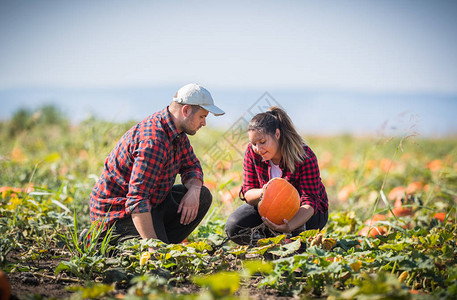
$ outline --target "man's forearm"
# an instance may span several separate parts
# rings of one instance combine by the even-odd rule
[[[150,212],[146,212],[144,213],[132,214],[132,219],[135,226],[138,232],[143,239],[148,239],[152,238],[157,239],[157,237],[152,220],[152,217]]]

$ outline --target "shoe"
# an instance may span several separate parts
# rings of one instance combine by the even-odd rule
[[[301,254],[305,252],[307,248],[307,244],[305,242],[301,242],[301,246],[300,247],[296,252],[297,254]]]

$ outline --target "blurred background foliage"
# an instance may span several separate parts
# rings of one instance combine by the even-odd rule
[[[424,139],[414,133],[407,133],[403,136],[371,136],[359,137],[350,135],[330,136],[303,136],[308,145],[314,150],[319,160],[322,180],[326,186],[332,211],[351,209],[365,217],[370,212],[366,209],[374,204],[382,188],[386,196],[393,188],[401,186],[406,188],[413,183],[420,187],[420,192],[424,194],[423,200],[433,204],[431,200],[444,196],[450,191],[455,191],[455,178],[457,146],[457,138],[451,137],[444,139]],[[33,111],[21,108],[8,120],[0,122],[0,181],[2,186],[22,187],[34,186],[57,191],[63,184],[73,191],[76,207],[80,208],[81,215],[87,215],[87,208],[90,192],[102,169],[106,157],[120,137],[138,121],[111,123],[91,117],[78,124],[71,124],[65,113],[50,104]],[[206,126],[190,139],[196,153],[202,162],[205,175],[205,183],[213,192],[218,213],[224,218],[241,203],[238,198],[238,191],[242,181],[242,156],[246,143],[226,143],[227,132]],[[223,145],[226,161],[222,156],[215,162],[208,153]]]

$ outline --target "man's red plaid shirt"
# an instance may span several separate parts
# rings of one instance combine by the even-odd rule
[[[118,219],[123,218],[133,213],[150,212],[154,206],[160,203],[164,200],[174,183],[178,172],[181,176],[181,181],[184,183],[191,178],[198,178],[203,181],[203,172],[199,161],[195,155],[186,134],[179,134],[171,118],[168,108],[153,114],[126,132],[106,159],[103,171],[91,194],[90,203],[90,215],[93,222],[97,220],[101,221],[105,220],[105,226]]]
[[[307,157],[302,164],[296,164],[294,174],[285,168],[281,160],[280,166],[282,173],[282,177],[292,184],[297,190],[301,198],[301,205],[309,205],[314,208],[314,213],[324,213],[328,211],[328,200],[326,191],[320,177],[320,173],[317,159],[314,153],[308,146],[303,146]],[[261,156],[254,152],[250,143],[246,150],[244,158],[243,184],[240,193],[240,198],[244,200],[244,194],[249,190],[255,188],[262,188],[270,179],[270,165],[268,161],[264,161]]]

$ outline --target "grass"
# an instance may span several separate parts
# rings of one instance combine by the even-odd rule
[[[74,127],[49,108],[40,114],[21,113],[7,122],[0,123],[0,251],[0,268],[6,271],[14,284],[20,284],[25,272],[49,280],[42,283],[70,281],[77,284],[71,290],[74,297],[109,298],[127,296],[133,299],[154,295],[158,297],[197,298],[201,288],[208,298],[233,297],[253,297],[264,298],[281,296],[326,297],[333,299],[353,299],[362,297],[433,298],[451,298],[457,295],[456,243],[457,239],[456,201],[457,197],[457,138],[425,139],[411,134],[395,137],[356,137],[348,135],[328,137],[309,136],[304,138],[318,157],[323,181],[329,195],[330,219],[323,233],[309,231],[287,244],[284,236],[264,241],[258,247],[248,248],[225,243],[224,224],[227,217],[241,202],[237,197],[237,190],[241,184],[242,160],[245,144],[241,137],[205,127],[190,140],[204,168],[205,182],[213,194],[213,205],[204,220],[188,239],[189,244],[167,245],[155,240],[140,241],[132,240],[116,246],[117,257],[107,257],[109,234],[104,240],[102,249],[93,247],[100,234],[99,227],[90,225],[88,202],[90,192],[102,169],[105,158],[117,141],[134,123],[114,124],[90,118]],[[92,243],[79,244],[76,238],[83,228],[91,228]],[[366,226],[373,228],[383,227],[383,235],[375,237],[357,235]],[[412,211],[406,216],[392,215],[397,204]],[[300,242],[308,245],[306,252],[292,256],[293,250]],[[378,214],[384,215],[385,219],[366,225],[364,221]],[[319,244],[315,239],[320,233],[327,242]],[[276,258],[268,263],[263,257],[269,253]],[[150,246],[157,249],[148,256],[144,256]],[[436,213],[444,213],[444,220],[438,219]],[[329,240],[334,240],[336,244],[328,249]],[[52,269],[42,267],[51,261]],[[59,294],[63,298],[69,294]]]

